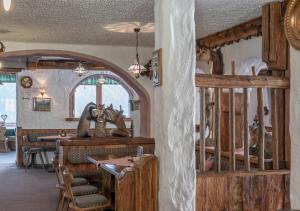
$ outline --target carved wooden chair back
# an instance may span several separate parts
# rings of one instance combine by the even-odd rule
[[[59,163],[57,159],[53,158],[52,160],[53,168],[55,169],[55,173],[57,178],[58,184],[59,186],[63,186],[64,185],[62,179],[62,175],[60,174]]]
[[[72,184],[74,179],[72,174],[67,170],[64,170],[62,174],[63,174],[63,179],[66,189],[66,191],[72,202],[74,203],[74,196],[72,190]]]
[[[8,141],[6,135],[5,137],[6,127],[1,126],[0,129],[0,142],[4,143],[5,151],[6,152],[8,152]]]
[[[6,127],[1,126],[0,129],[0,141],[6,140],[5,134],[6,130]]]

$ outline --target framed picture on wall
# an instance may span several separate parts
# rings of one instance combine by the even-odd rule
[[[51,110],[51,98],[33,98],[33,111],[48,112],[52,111]]]
[[[158,49],[157,51],[153,52],[152,62],[151,67],[152,65],[153,75],[153,83],[154,87],[158,86],[162,86],[163,73],[162,72],[162,49]]]

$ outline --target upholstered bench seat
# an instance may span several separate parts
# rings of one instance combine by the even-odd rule
[[[93,194],[91,195],[79,196],[75,197],[74,202],[75,200],[76,206],[77,206],[81,208],[85,208],[99,206],[105,205],[110,203],[109,202],[108,200],[105,196],[98,194]]]
[[[82,177],[78,177],[74,178],[74,179],[72,183],[72,186],[76,186],[87,185],[89,183],[88,180]]]
[[[78,186],[72,187],[72,191],[74,195],[74,196],[78,196],[89,195],[99,193],[99,189],[97,187],[90,185],[80,185],[82,186]]]

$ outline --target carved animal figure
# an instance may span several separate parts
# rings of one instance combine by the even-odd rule
[[[113,107],[113,105],[111,105],[105,109],[106,116],[107,118],[106,120],[111,123],[116,125],[117,127],[117,129],[114,129],[110,132],[112,136],[120,136],[124,137],[129,136],[129,134],[126,128],[125,122],[123,117],[122,115],[122,111],[115,110]]]
[[[90,127],[90,121],[94,120],[95,122],[97,117],[93,116],[96,114],[93,115],[93,109],[94,111],[97,107],[97,105],[96,104],[91,102],[92,103],[87,104],[83,111],[81,116],[79,122],[77,129],[77,136],[82,138],[87,137],[89,137],[89,134],[88,134]]]
[[[201,46],[197,48],[196,53],[196,61],[204,61],[208,63],[210,67],[209,74],[213,74],[222,75],[223,73],[223,65],[224,67],[223,61],[223,57],[222,53],[220,49],[218,49],[215,51],[204,46]]]
[[[258,124],[255,123],[251,126],[249,126],[249,133],[250,141],[249,139],[250,150],[250,154],[254,155],[258,155],[259,151],[258,148],[259,144],[258,135]],[[272,156],[272,134],[267,132],[266,131],[264,135],[265,141],[265,158],[271,158]]]

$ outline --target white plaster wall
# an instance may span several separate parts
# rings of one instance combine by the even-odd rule
[[[196,65],[195,45],[194,0],[155,0],[155,16],[156,34],[155,38],[156,44],[156,49],[163,48],[163,85],[154,89],[155,109],[155,125],[156,153],[159,159],[159,211],[195,211],[195,189],[196,183],[195,160],[195,94],[194,73]]]
[[[242,62],[248,58],[257,57],[262,58],[262,37],[257,37],[247,40],[241,40],[240,42],[229,45],[222,47],[221,52],[223,53],[224,67],[224,73],[227,74],[231,74],[231,61],[235,61],[236,67]]]
[[[57,50],[63,50],[81,53],[90,55],[98,57],[106,60],[120,67],[126,71],[130,64],[132,64],[135,56],[135,47],[123,46],[108,46],[86,45],[82,45],[50,43],[39,43],[19,42],[3,41],[6,47],[7,52],[13,51],[24,50],[34,50],[38,49]],[[150,78],[142,77],[137,80],[144,86],[150,96],[151,103],[151,107],[152,111],[154,106],[153,101],[153,89],[152,82],[148,79]],[[142,65],[150,60],[152,56],[153,48],[149,47],[141,47],[139,51]],[[68,106],[68,100],[64,103],[62,99],[63,97],[65,99],[68,88],[64,87],[62,90],[64,96],[59,97],[58,101],[52,102],[57,106]],[[52,126],[56,128],[60,126],[67,127],[65,128],[73,127],[75,123],[65,123],[58,125],[53,122],[46,126]],[[65,117],[66,112],[61,110],[60,108],[53,107],[55,112],[60,111],[61,112],[53,115],[60,118],[60,120]],[[41,117],[48,118],[49,114],[48,115],[43,113],[44,114],[38,114],[36,118],[32,118],[31,118],[34,123],[37,118],[37,123],[41,122]],[[26,100],[22,100],[21,106],[28,109],[31,103],[26,103]],[[54,74],[49,74],[49,80],[59,81],[59,78],[55,78]],[[154,134],[153,129],[154,128],[153,124],[154,120],[151,118],[151,136]],[[45,125],[36,124],[40,127],[36,128],[36,129],[45,127]],[[20,97],[21,99],[24,93],[20,93]],[[21,108],[18,114],[23,113]],[[71,77],[69,83],[72,83],[72,78]],[[28,116],[30,118],[29,114],[23,114]],[[20,120],[21,122],[23,118],[21,116]],[[54,89],[52,93],[56,93]],[[52,94],[51,90],[48,94]],[[63,117],[59,116],[63,113]],[[31,94],[36,96],[36,93]],[[153,118],[153,115],[150,116]],[[33,126],[29,127],[32,128]]]
[[[292,141],[291,148],[291,201],[293,209],[300,209],[300,158],[299,154],[300,150],[300,108],[299,110],[300,102],[300,88],[299,84],[300,74],[300,51],[295,50],[291,47],[290,55],[291,57],[291,93],[290,91],[291,96],[290,107],[291,111],[290,118],[290,123],[291,143]]]

